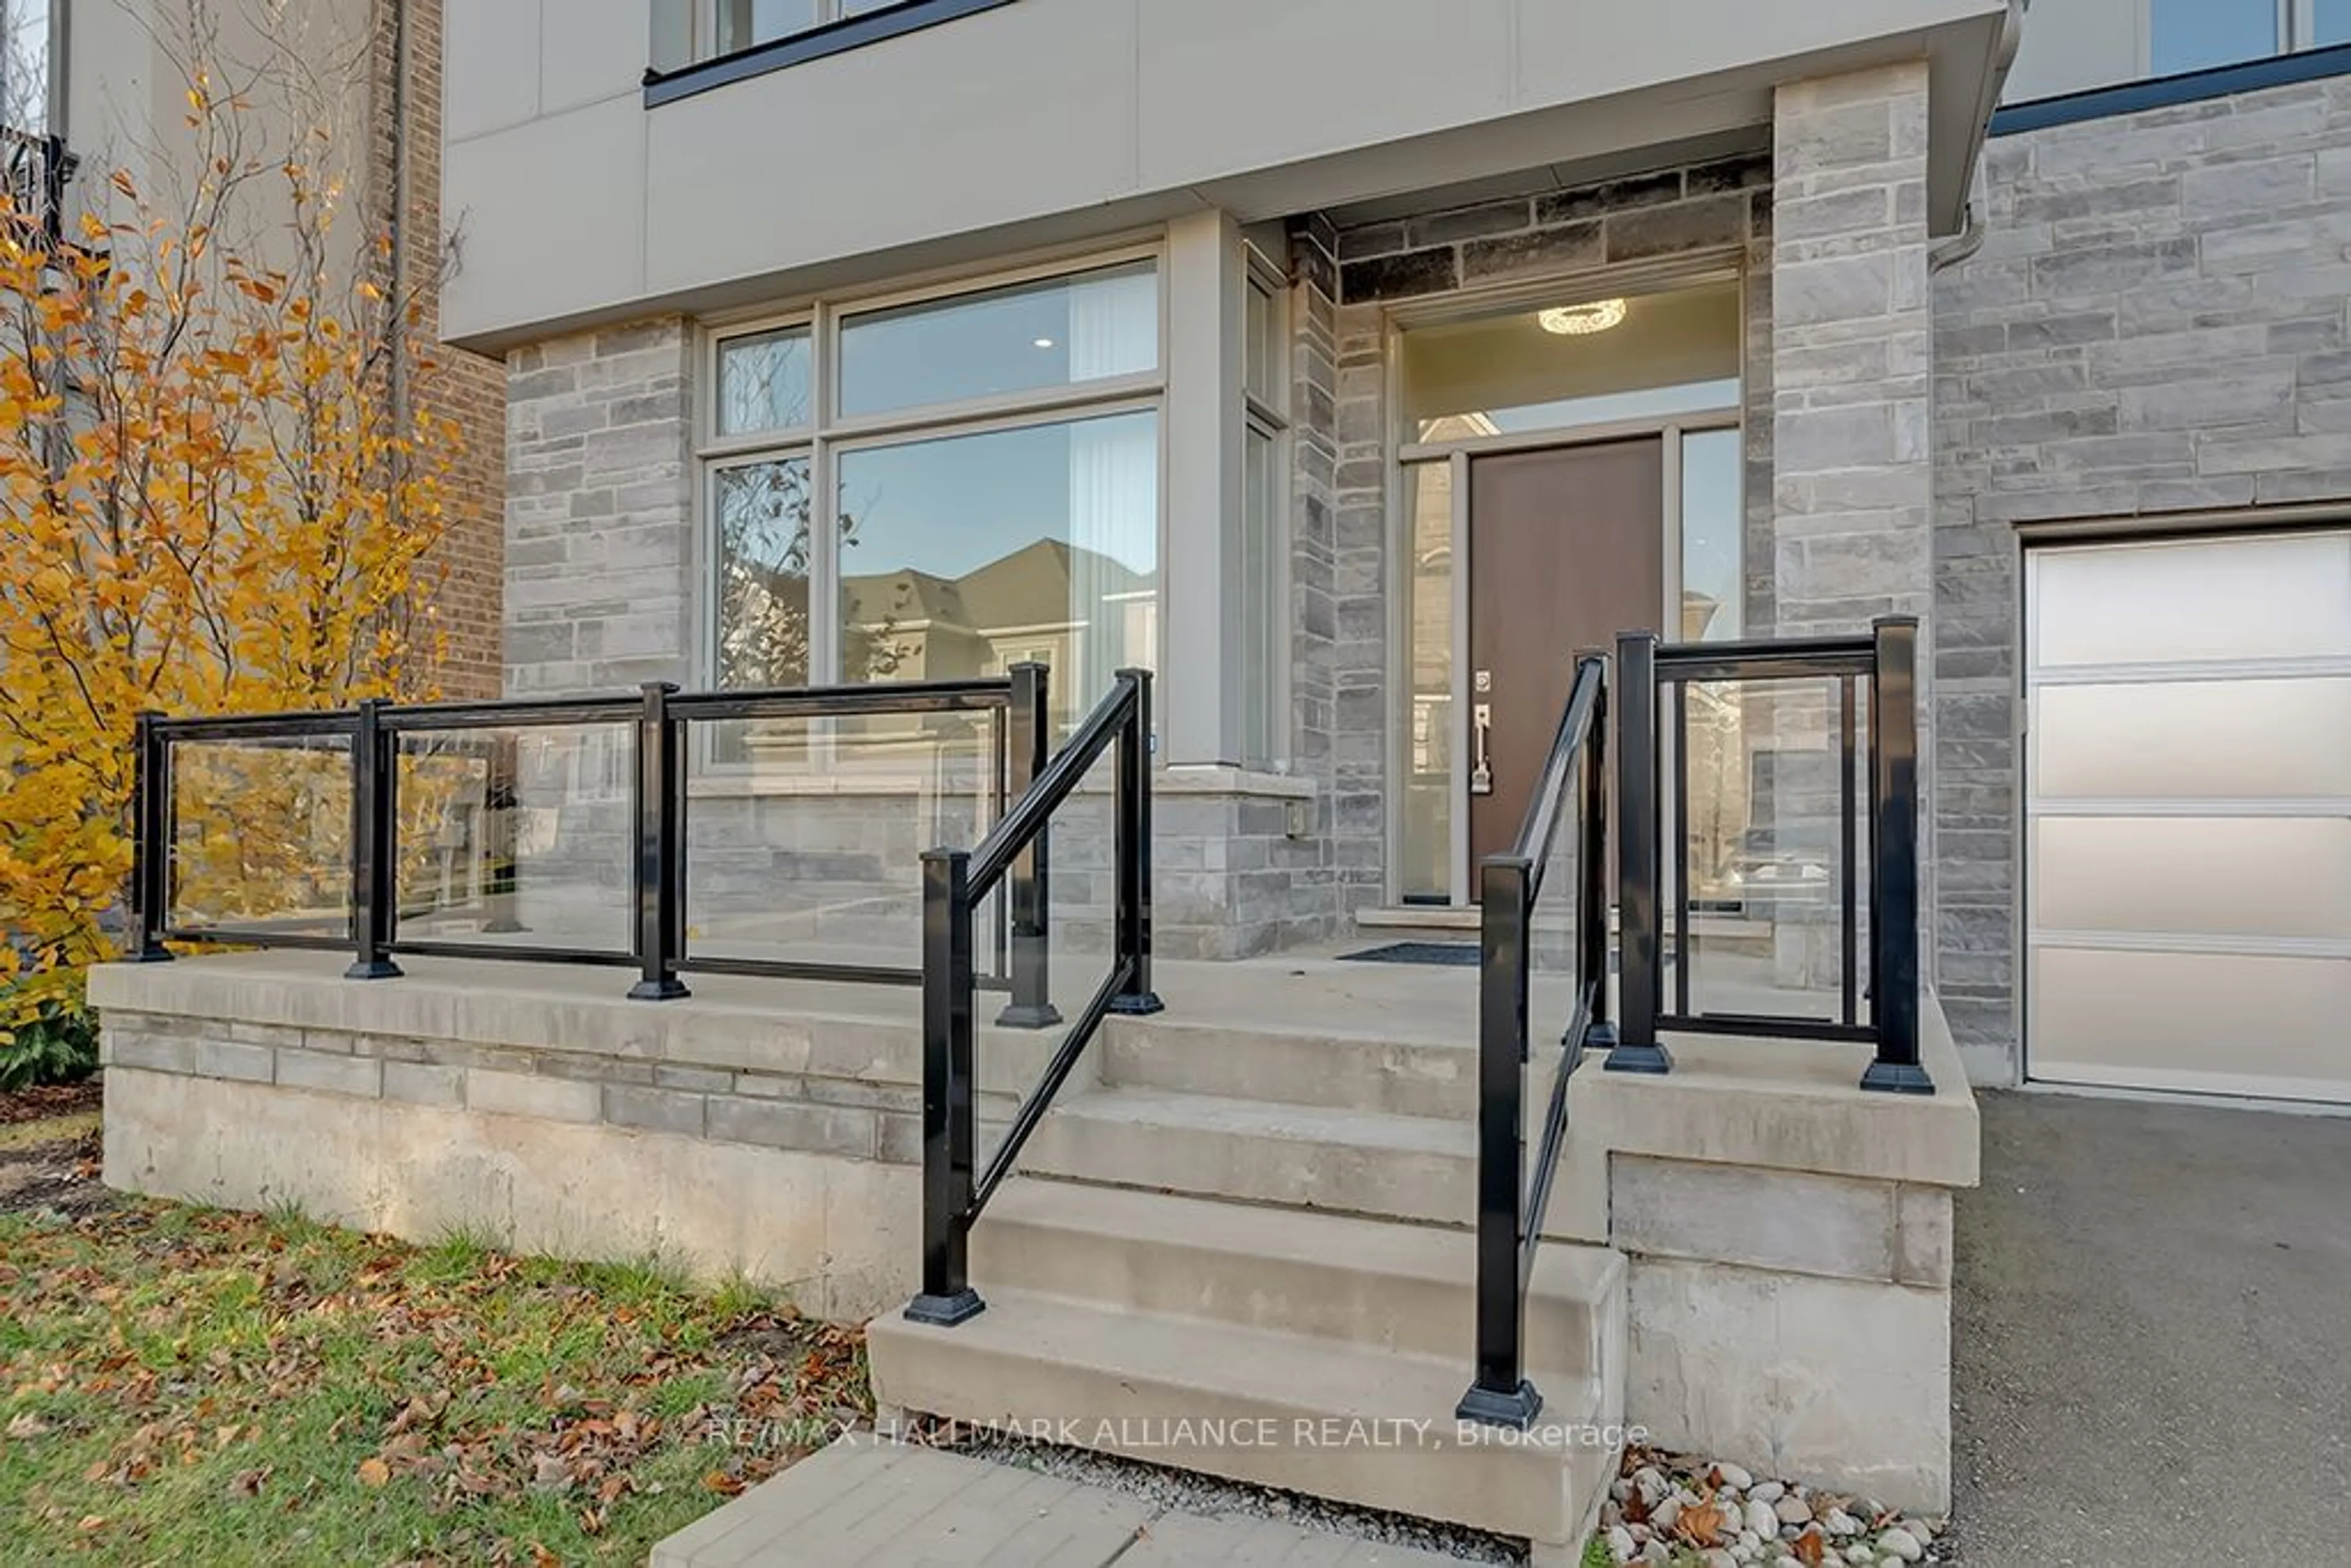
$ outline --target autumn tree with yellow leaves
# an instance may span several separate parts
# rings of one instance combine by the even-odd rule
[[[331,77],[281,57],[240,70],[214,58],[201,11],[192,10],[181,60],[187,80],[185,125],[142,172],[83,165],[75,181],[77,218],[53,225],[28,181],[0,206],[0,1031],[78,1008],[81,971],[115,952],[131,855],[128,829],[134,716],[324,708],[371,695],[429,695],[440,643],[431,619],[429,552],[439,537],[455,432],[406,391],[432,368],[415,338],[414,304],[394,279],[389,235],[371,233],[342,171],[358,131]]]

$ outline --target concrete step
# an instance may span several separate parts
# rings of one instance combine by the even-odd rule
[[[1397,1115],[1133,1087],[1100,1089],[1064,1102],[1043,1120],[1022,1155],[1022,1170],[1104,1184],[1377,1217],[1468,1227],[1476,1216],[1476,1133],[1473,1120]]]
[[[1474,1118],[1477,1103],[1477,1058],[1474,1012],[1463,1022],[1458,1040],[1405,1040],[1338,1033],[1241,1029],[1171,1011],[1150,1018],[1113,1019],[1105,1031],[1103,1081],[1110,1083],[1280,1103],[1464,1121]]]
[[[1604,1427],[1617,1416],[1608,1382],[1621,1390],[1621,1362],[1600,1378],[1538,1368],[1530,1372],[1547,1401],[1535,1430],[1503,1440],[1489,1427],[1457,1425],[1453,1412],[1468,1379],[1467,1357],[1421,1355],[998,1288],[987,1311],[954,1329],[933,1328],[888,1314],[872,1323],[868,1342],[876,1398],[885,1407],[982,1422],[1018,1420],[1023,1431],[1055,1441],[1259,1484],[1564,1545],[1587,1525],[1615,1460],[1606,1441],[1579,1441],[1578,1426]]]
[[[1471,1232],[1065,1182],[1019,1179],[997,1193],[973,1239],[974,1280],[984,1297],[1001,1285],[1147,1313],[1175,1314],[1408,1354],[1451,1358],[1466,1367],[1474,1344],[1474,1243]],[[1601,1372],[1610,1309],[1623,1300],[1625,1260],[1609,1249],[1552,1242],[1540,1249],[1527,1310],[1528,1356],[1535,1364],[1581,1376]]]

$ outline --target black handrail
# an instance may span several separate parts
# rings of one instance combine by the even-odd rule
[[[1623,1028],[1605,1067],[1610,1071],[1664,1074],[1673,1067],[1660,1030],[1855,1041],[1876,1048],[1860,1086],[1874,1091],[1932,1094],[1935,1085],[1919,1061],[1916,618],[1878,618],[1867,636],[1660,646],[1653,632],[1627,632],[1619,638],[1618,664],[1625,698],[1618,709]],[[1838,767],[1840,1007],[1834,1018],[1700,1011],[1693,1006],[1687,723],[1691,684],[1834,680],[1834,720]],[[1859,798],[1861,697],[1867,694],[1870,873],[1866,893],[1859,884],[1864,813]],[[1861,1019],[1860,930],[1865,895],[1871,948],[1868,1019]],[[1660,894],[1669,889],[1673,903],[1671,1006],[1664,989],[1666,922]],[[1659,743],[1656,716],[1660,694],[1669,694],[1677,734],[1671,747]],[[1660,768],[1670,756],[1673,810],[1662,810]],[[1670,872],[1665,865],[1667,821],[1672,821]]]
[[[984,1311],[985,1303],[968,1280],[968,1240],[971,1230],[1107,1016],[1162,1010],[1151,983],[1149,738],[1152,676],[1143,670],[1123,670],[1113,687],[976,850],[936,849],[925,853],[923,1247],[922,1289],[904,1310],[911,1321],[949,1328]],[[971,925],[976,907],[1008,873],[1042,849],[1052,817],[1113,746],[1115,749],[1115,938],[1108,973],[1061,1040],[1037,1087],[1024,1099],[984,1171],[976,1174],[977,1119]],[[1044,900],[1040,885],[1033,895],[1037,937],[1042,939]]]
[[[1606,797],[1607,660],[1598,653],[1577,658],[1573,685],[1513,848],[1481,862],[1479,1070],[1479,1208],[1476,1237],[1475,1377],[1456,1412],[1462,1418],[1524,1430],[1541,1410],[1543,1397],[1526,1375],[1524,1346],[1526,1300],[1567,1124],[1569,1084],[1589,1040],[1608,1048]],[[1548,1095],[1531,1182],[1526,1169],[1525,1109],[1529,1064],[1533,915],[1571,788],[1582,782],[1578,825],[1573,1007]]]
[[[686,945],[688,768],[692,725],[751,720],[823,720],[901,715],[1002,714],[987,788],[999,819],[1012,798],[1025,796],[1042,762],[1038,738],[1047,732],[1048,676],[1044,665],[1021,663],[998,678],[682,694],[666,683],[649,683],[634,697],[608,695],[400,705],[376,700],[337,710],[178,717],[141,714],[135,737],[131,924],[126,959],[168,961],[171,945],[221,944],[351,952],[350,978],[398,977],[396,954],[637,967],[632,998],[659,1001],[687,996],[683,973],[706,972],[811,980],[920,986],[921,967],[696,955]],[[636,764],[631,788],[633,910],[628,944],[610,948],[402,936],[397,884],[400,764],[403,737],[491,730],[624,725],[634,727]],[[349,914],[184,928],[172,924],[175,747],[231,744],[241,748],[308,747],[324,740],[350,749],[352,780]],[[980,982],[1013,992],[1003,1022],[1034,1028],[1059,1021],[1048,998],[1041,929],[999,932],[1011,974],[990,972]],[[1014,909],[1042,911],[1044,868],[1041,852],[1007,867]],[[508,886],[506,904],[482,928],[484,935],[517,935]]]

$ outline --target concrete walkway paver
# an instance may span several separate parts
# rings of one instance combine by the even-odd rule
[[[1447,1568],[1459,1560],[1416,1550],[1363,1542],[1269,1521],[1211,1518],[1175,1512],[1139,1498],[987,1460],[866,1437],[838,1441],[662,1542],[652,1554],[652,1568],[1177,1568],[1181,1565],[1231,1564],[1255,1568]]]
[[[2199,1563],[2340,1563],[2351,1555],[2351,1120],[2207,1106],[2032,1093],[1981,1094],[1982,1186],[1958,1195],[1954,1337],[1955,1521],[1966,1564],[2092,1568]]]

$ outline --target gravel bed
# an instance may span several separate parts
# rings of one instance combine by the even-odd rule
[[[1865,1497],[1751,1475],[1739,1466],[1630,1448],[1600,1519],[1600,1538],[1612,1562],[1667,1564],[1679,1568],[1900,1568],[1908,1563],[1955,1562],[1945,1521],[1885,1509]]]
[[[1685,1568],[1902,1568],[1912,1563],[1950,1564],[1958,1562],[1955,1539],[1946,1521],[1900,1513],[1855,1494],[1753,1475],[1736,1465],[1630,1447],[1602,1512],[1593,1547],[1610,1562]],[[904,1435],[964,1454],[1123,1493],[1168,1509],[1211,1516],[1273,1519],[1361,1541],[1436,1552],[1474,1563],[1523,1566],[1528,1553],[1522,1542],[1484,1531],[1273,1490],[985,1428],[926,1423]]]
[[[1509,1538],[1399,1514],[1369,1510],[1088,1450],[1031,1441],[1004,1433],[942,1433],[938,1445],[957,1452],[1127,1494],[1166,1508],[1196,1514],[1271,1519],[1362,1541],[1447,1554],[1472,1563],[1524,1565],[1526,1548]]]

